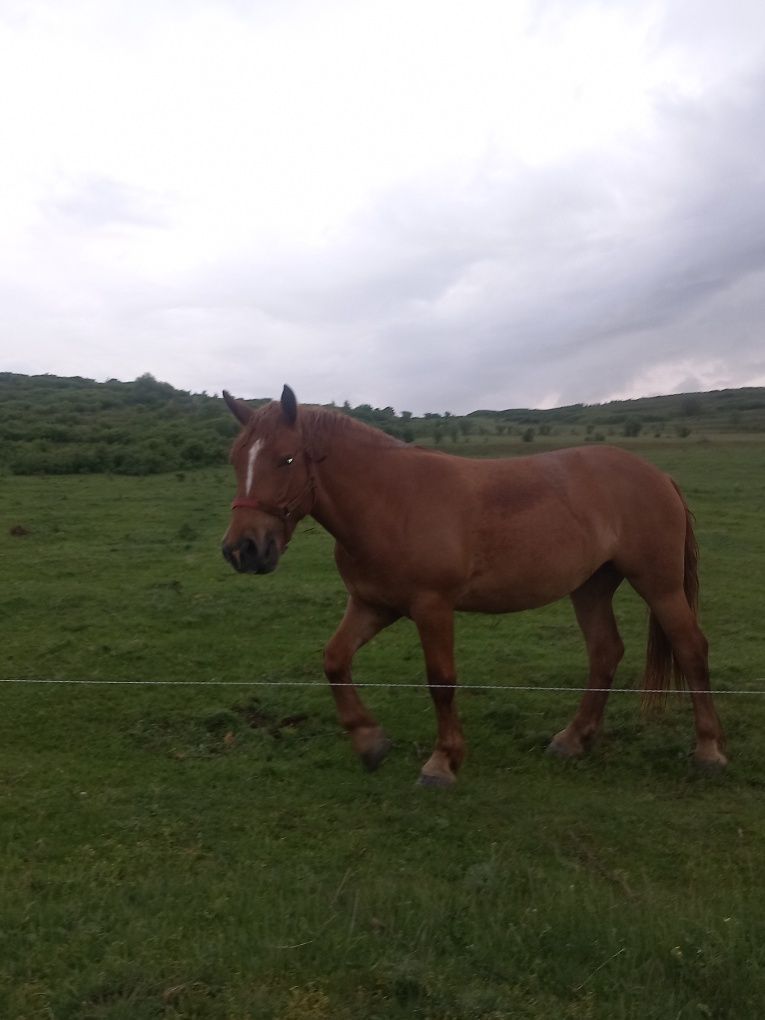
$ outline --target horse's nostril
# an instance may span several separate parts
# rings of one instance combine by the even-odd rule
[[[275,568],[279,558],[278,546],[273,537],[267,536],[261,545],[253,538],[243,537],[238,541],[232,544],[225,542],[221,544],[221,551],[224,558],[238,573],[269,573]]]
[[[259,552],[257,542],[251,538],[244,537],[229,549],[229,561],[234,568],[240,572],[251,573],[258,573],[260,564],[259,561]]]
[[[246,568],[244,560],[252,544],[249,540],[243,540],[233,544],[225,542],[221,545],[221,550],[224,560],[236,570],[240,572]]]

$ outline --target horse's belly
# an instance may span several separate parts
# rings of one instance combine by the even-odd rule
[[[506,578],[478,579],[473,581],[461,592],[455,608],[461,611],[491,613],[505,613],[537,608],[559,600],[580,586],[593,571],[585,569],[578,572],[554,578],[522,578],[510,576]]]
[[[513,543],[511,548],[493,546],[477,559],[471,574],[460,592],[456,608],[466,611],[497,613],[518,611],[535,608],[554,602],[568,595],[586,581],[611,555],[607,543],[600,541],[592,534],[586,536],[572,527],[567,536],[567,541]]]

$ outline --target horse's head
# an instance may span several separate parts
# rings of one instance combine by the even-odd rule
[[[296,399],[292,390],[285,385],[280,401],[274,401],[256,411],[224,391],[226,403],[243,428],[232,447],[230,458],[236,472],[237,484],[230,525],[223,539],[222,550],[224,557],[237,571],[245,573],[269,573],[275,569],[298,521],[310,511],[313,499],[313,487],[309,455],[304,447]]]

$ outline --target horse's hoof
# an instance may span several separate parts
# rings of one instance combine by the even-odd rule
[[[709,759],[701,759],[695,758],[694,763],[695,767],[699,773],[710,776],[722,774],[727,767],[728,763],[727,759],[721,754],[719,758]]]
[[[565,745],[553,739],[548,745],[545,752],[549,756],[558,758],[562,760],[567,760],[579,757],[583,752],[578,750],[573,750]]]
[[[452,787],[456,781],[454,777],[450,777],[443,775],[429,775],[421,772],[416,785],[429,788],[434,788],[447,789]]]
[[[361,761],[363,766],[366,771],[371,772],[376,771],[385,759],[392,748],[392,742],[388,737],[383,737],[376,746],[367,750],[360,755]]]

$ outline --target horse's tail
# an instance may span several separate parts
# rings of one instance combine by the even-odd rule
[[[676,689],[685,689],[686,681],[672,650],[672,646],[652,610],[649,617],[649,629],[645,672],[643,682],[643,707],[649,709],[663,707],[673,676]],[[673,481],[673,485],[683,505],[685,514],[684,563],[683,587],[688,604],[695,619],[698,613],[699,587],[698,565],[699,550],[694,531],[694,518],[679,488]]]

